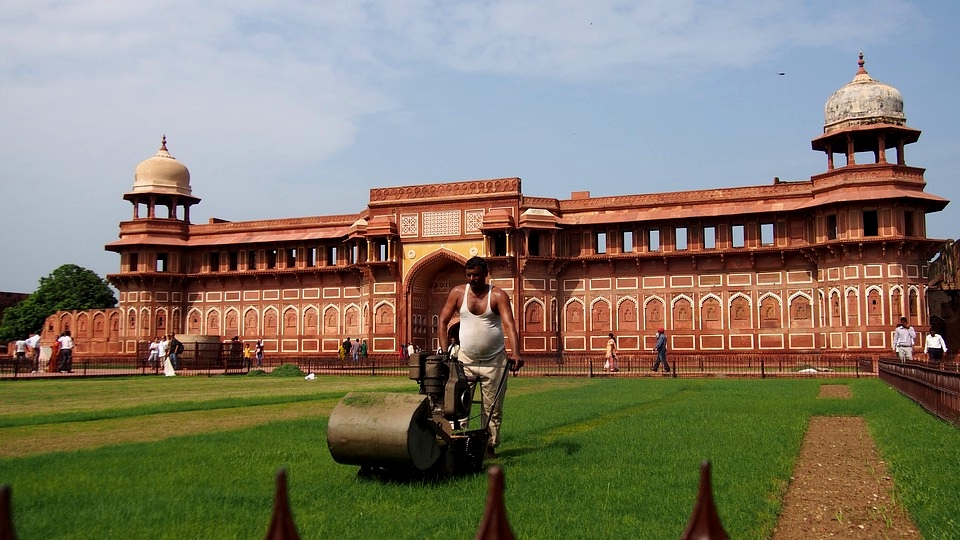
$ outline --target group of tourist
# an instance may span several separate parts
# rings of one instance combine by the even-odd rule
[[[74,341],[68,329],[57,336],[48,354],[41,345],[41,337],[39,333],[30,333],[28,338],[16,341],[14,345],[14,357],[17,365],[29,365],[33,374],[42,371],[72,373]]]
[[[338,356],[342,362],[349,359],[356,363],[360,363],[361,360],[365,361],[368,357],[368,345],[366,339],[360,340],[359,338],[352,340],[348,336],[340,345],[338,349]]]
[[[264,348],[262,339],[258,339],[255,345],[251,347],[250,343],[245,343],[242,354],[243,358],[244,367],[248,369],[253,368],[253,359],[256,359],[257,368],[263,368]]]
[[[148,362],[152,368],[156,369],[162,365],[164,376],[175,376],[180,367],[179,357],[183,352],[184,348],[183,343],[176,339],[175,334],[169,334],[161,337],[157,337],[150,343],[149,347]]]
[[[913,353],[916,337],[915,329],[910,325],[906,317],[901,317],[899,323],[894,331],[893,344],[893,349],[901,363],[913,360]],[[929,361],[938,363],[942,361],[944,356],[948,349],[942,336],[931,326],[924,341],[924,352],[928,357]]]
[[[668,363],[666,357],[667,348],[666,343],[665,329],[661,326],[657,332],[655,345],[652,350],[655,354],[655,360],[651,371],[657,372],[662,364],[665,372],[669,373],[671,371]],[[609,333],[606,347],[605,362],[603,367],[604,371],[615,372],[619,371],[617,364],[617,346],[615,337],[613,333]]]

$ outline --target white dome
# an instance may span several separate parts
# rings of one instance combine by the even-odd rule
[[[166,139],[164,135],[161,147],[155,155],[142,162],[136,167],[133,193],[152,193],[173,194],[191,196],[192,192],[190,184],[190,174],[187,168],[170,155],[166,147]]]
[[[896,88],[871,78],[864,68],[863,56],[861,52],[858,63],[859,69],[853,80],[835,92],[827,101],[824,108],[825,121],[824,126],[825,133],[859,125],[882,124],[905,125],[902,96]]]

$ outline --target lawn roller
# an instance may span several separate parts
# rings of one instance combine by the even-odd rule
[[[416,353],[409,358],[409,378],[420,384],[419,394],[372,392],[350,392],[342,398],[330,415],[327,432],[328,448],[334,460],[340,464],[360,465],[360,475],[430,475],[439,476],[474,473],[481,470],[489,437],[487,425],[475,430],[461,429],[461,421],[469,417],[473,399],[462,363],[446,354],[427,355]],[[503,392],[502,384],[497,394],[499,401]]]

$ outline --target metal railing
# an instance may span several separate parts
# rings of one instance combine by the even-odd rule
[[[956,362],[943,363],[901,362],[895,358],[884,358],[879,361],[879,378],[940,418],[955,425],[960,425],[960,371]]]
[[[653,353],[618,355],[616,372],[604,370],[605,357],[598,353],[524,354],[525,366],[518,376],[561,377],[635,377],[666,376],[686,378],[703,378],[724,377],[747,378],[869,377],[877,375],[877,356],[870,354],[834,352],[770,353],[669,353],[667,359],[672,371],[656,373],[651,371],[654,360]],[[176,373],[181,376],[207,376],[227,374],[244,374],[254,369],[270,371],[284,364],[295,364],[302,372],[320,375],[354,375],[407,376],[408,362],[397,354],[377,354],[355,361],[332,354],[266,355],[261,369],[257,365],[255,358],[245,359],[242,352],[228,343],[188,343],[178,359]],[[137,355],[74,356],[72,373],[57,372],[57,361],[52,360],[34,374],[31,363],[26,366],[0,362],[0,377],[27,378],[60,376],[104,376],[163,375],[163,365],[149,361],[145,342]]]

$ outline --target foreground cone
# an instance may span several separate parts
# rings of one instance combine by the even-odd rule
[[[503,471],[499,466],[492,466],[488,471],[488,491],[484,516],[475,538],[479,540],[514,540],[515,538],[507,518],[506,508],[504,502],[504,491],[505,487]]]
[[[721,523],[712,493],[711,472],[711,465],[709,461],[704,461],[701,466],[700,483],[696,502],[689,522],[686,529],[682,535],[680,540],[728,540],[728,536]]]
[[[270,525],[266,535],[266,540],[299,540],[299,536],[289,507],[286,476],[285,469],[281,469],[277,472],[276,479],[276,490],[272,516]]]

